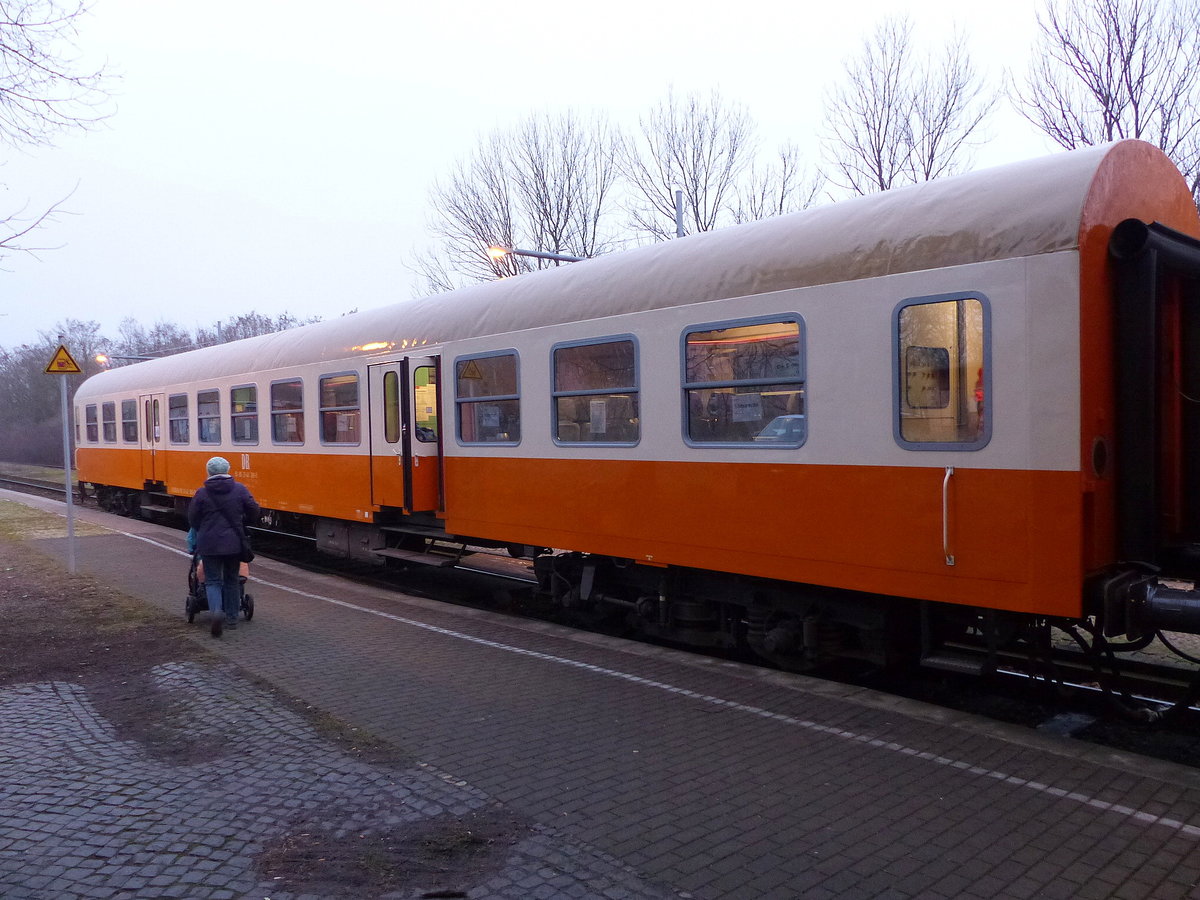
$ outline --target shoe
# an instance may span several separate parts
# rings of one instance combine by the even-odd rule
[[[222,636],[224,622],[220,614],[212,617],[211,628],[211,633],[214,638]]]
[[[237,629],[237,619],[227,619],[225,623],[225,629]]]

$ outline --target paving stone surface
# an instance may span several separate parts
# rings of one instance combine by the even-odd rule
[[[424,763],[405,767],[369,765],[351,758],[301,718],[228,667],[187,663],[158,666],[153,672],[155,690],[163,692],[174,711],[169,727],[214,739],[224,751],[203,762],[175,766],[154,758],[141,743],[121,739],[77,685],[59,682],[22,685],[0,689],[0,895],[6,899],[70,897],[296,898],[256,870],[255,859],[267,841],[316,822],[335,834],[369,835],[375,831],[392,831],[445,814],[461,815],[486,809],[492,803],[485,793]],[[672,893],[648,883],[615,859],[536,824],[510,850],[502,869],[479,883],[454,886],[466,897],[596,896],[663,899]],[[436,888],[433,882],[387,896],[420,897]]]

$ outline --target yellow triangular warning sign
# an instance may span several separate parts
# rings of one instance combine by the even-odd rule
[[[475,359],[471,359],[460,369],[458,377],[461,379],[482,379],[483,375],[479,365]]]
[[[47,366],[45,372],[51,374],[82,374],[82,370],[64,346],[60,345],[51,361]]]

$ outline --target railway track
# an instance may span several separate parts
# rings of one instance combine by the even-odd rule
[[[990,654],[969,644],[953,648],[957,666],[909,669],[902,677],[850,664],[837,664],[811,674],[1025,726],[1192,765],[1200,765],[1200,710],[1192,703],[1180,704],[1195,684],[1199,667],[1177,657],[1174,662],[1144,653],[1122,655],[1120,677],[1106,685],[1103,672],[1064,635],[1057,636],[1039,657],[1008,651]],[[534,575],[528,564],[489,550],[475,549],[452,568],[438,569],[420,566],[386,568],[313,556],[310,540],[261,527],[255,549],[263,556],[316,572],[443,602],[488,609],[631,638],[636,637],[616,619],[586,619],[536,601]],[[47,480],[2,475],[0,486],[62,499],[66,489]],[[762,662],[747,655],[734,655],[739,662],[762,666]]]

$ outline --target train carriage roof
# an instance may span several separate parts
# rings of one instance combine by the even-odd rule
[[[1150,209],[1158,198],[1191,198],[1185,183],[1171,162],[1156,148],[1136,140],[1062,153],[848,200],[787,215],[691,236],[433,296],[367,310],[299,328],[119,368],[90,378],[77,396],[135,391],[148,385],[165,386],[365,355],[364,345],[383,343],[397,349],[568,322],[800,287],[1076,249],[1083,234],[1098,224],[1108,230],[1118,223],[1100,221],[1114,205],[1104,197],[1141,191]]]

